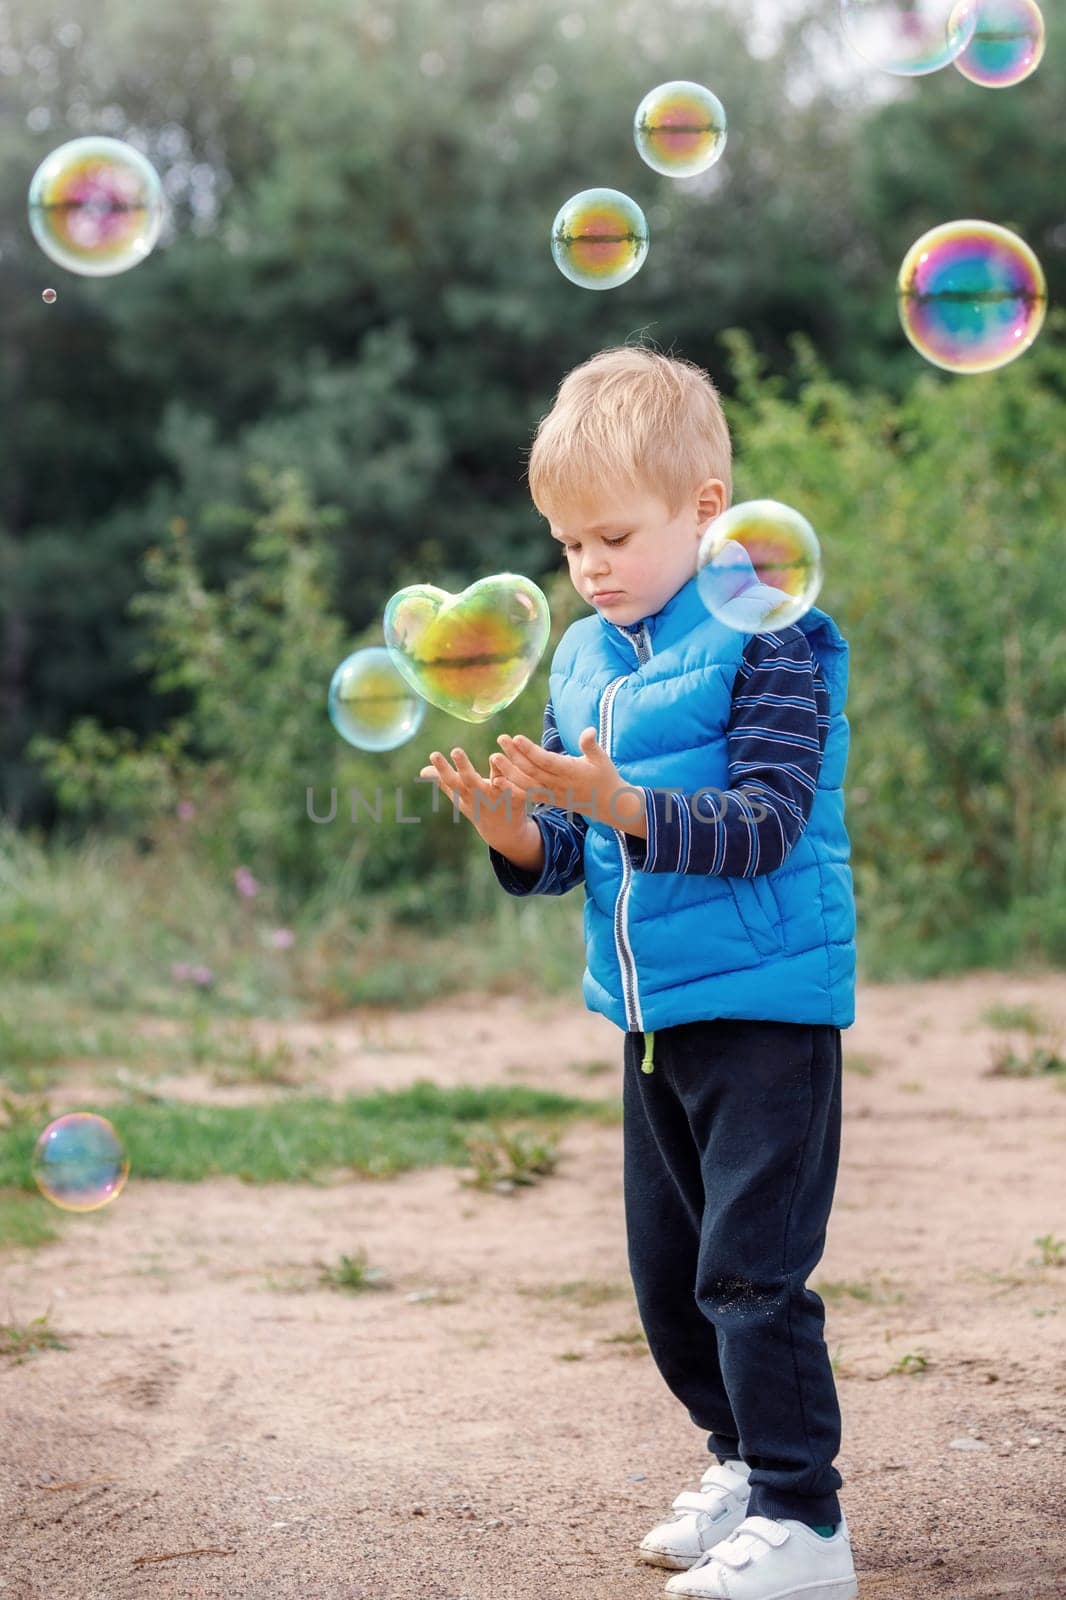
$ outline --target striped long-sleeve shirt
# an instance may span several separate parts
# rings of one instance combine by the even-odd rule
[[[828,691],[802,630],[792,626],[778,633],[754,635],[746,646],[734,684],[727,733],[729,787],[725,791],[691,796],[679,790],[643,789],[648,838],[624,835],[633,867],[646,872],[679,872],[751,877],[779,868],[804,830],[810,814],[829,725]],[[489,857],[502,887],[513,895],[564,893],[584,881],[583,855],[587,818],[559,807],[536,805],[531,812],[543,836],[545,857],[541,872],[520,869],[491,847]],[[545,708],[542,747],[565,754],[550,698]]]

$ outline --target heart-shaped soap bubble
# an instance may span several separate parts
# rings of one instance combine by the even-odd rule
[[[535,583],[521,575],[503,573],[480,579],[457,595],[431,585],[411,585],[399,591],[388,601],[383,620],[385,643],[398,670],[423,699],[471,724],[484,721],[513,702],[525,687],[542,656],[550,634],[550,615],[546,597]]]

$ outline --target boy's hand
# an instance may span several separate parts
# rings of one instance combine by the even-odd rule
[[[524,736],[500,735],[498,741],[504,751],[504,758],[493,757],[503,779],[519,792],[534,791],[536,799],[579,813],[614,828],[622,828],[644,816],[644,798],[623,777],[597,741],[595,729],[589,726],[580,736],[581,757],[573,757],[546,750]]]
[[[436,779],[457,808],[470,820],[486,844],[509,856],[524,843],[528,846],[534,839],[539,845],[540,833],[532,817],[526,815],[524,790],[512,786],[501,776],[494,781],[483,779],[461,747],[451,751],[454,768],[438,751],[431,754],[431,765],[421,769],[420,777],[429,780]],[[490,767],[503,760],[495,754],[490,757]]]

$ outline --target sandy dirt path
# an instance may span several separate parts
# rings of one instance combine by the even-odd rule
[[[708,1463],[705,1439],[662,1383],[644,1345],[627,1271],[621,1189],[622,1127],[567,1127],[554,1175],[507,1195],[464,1188],[454,1168],[316,1187],[136,1182],[105,1212],[74,1220],[59,1243],[0,1261],[2,1319],[26,1321],[45,1312],[67,1347],[0,1372],[0,1600],[589,1600],[638,1600],[660,1594],[668,1574],[638,1563],[634,1546]],[[845,1033],[845,1121],[840,1176],[825,1256],[810,1282],[827,1286],[827,1340],[837,1365],[845,1430],[839,1465],[863,1600],[1062,1599],[1066,1580],[1066,1266],[1042,1265],[1037,1237],[1066,1238],[1066,1099],[1061,1078],[986,1077],[996,1035],[978,1019],[989,1004],[1034,1004],[1066,1030],[1066,982],[985,975],[950,982],[863,988],[857,1025]],[[439,1084],[521,1082],[597,1097],[621,1094],[621,1033],[577,1004],[469,996],[410,1015],[359,1014],[330,1024],[258,1027],[262,1037],[320,1049],[316,1083],[331,1093],[394,1087],[431,1075]],[[346,1294],[318,1285],[315,1264],[363,1248],[391,1287]],[[231,1101],[287,1093],[283,1088],[217,1088],[185,1076],[162,1086],[189,1099]]]

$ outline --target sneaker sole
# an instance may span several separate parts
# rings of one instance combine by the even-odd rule
[[[658,1567],[674,1571],[687,1571],[701,1559],[704,1551],[688,1557],[641,1546],[637,1547],[637,1556],[640,1561]],[[719,1539],[727,1539],[747,1514],[746,1507],[741,1509],[732,1523],[726,1518],[723,1523],[724,1531],[719,1535]],[[850,1597],[841,1597],[841,1600],[850,1600]]]
[[[858,1592],[857,1579],[853,1577],[826,1582],[821,1580],[810,1584],[791,1586],[772,1595],[763,1596],[760,1600],[796,1600],[799,1596],[806,1600],[857,1600]]]

